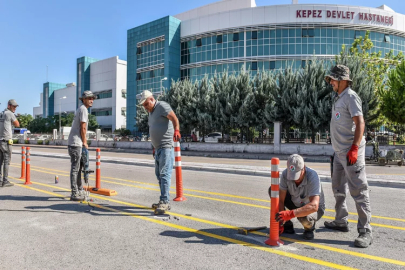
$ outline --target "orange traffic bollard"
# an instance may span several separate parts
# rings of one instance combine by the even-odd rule
[[[26,147],[26,171],[25,178],[26,182],[25,180],[25,185],[27,185],[31,184],[30,179],[30,147]]]
[[[177,141],[175,142],[174,143],[174,150],[175,162],[176,182],[176,199],[175,197],[174,201],[185,201],[186,199],[183,195],[183,188],[182,177],[181,158],[181,154],[180,143],[181,142]]]
[[[25,147],[23,145],[22,149],[21,158],[21,175],[20,179],[25,179],[26,163],[25,161],[26,157],[25,151]]]
[[[270,226],[269,239],[265,241],[265,244],[272,246],[279,246],[284,244],[279,238],[279,223],[275,220],[275,216],[279,209],[279,177],[280,179],[279,170],[279,158],[272,158],[271,161],[271,199],[270,222]]]
[[[101,163],[100,158],[101,160],[100,150],[98,147],[96,150],[96,178],[95,183],[96,181],[95,187],[84,187],[85,190],[91,192],[89,193],[93,193],[108,196],[113,196],[117,195],[117,192],[114,190],[107,189],[101,188],[101,171],[100,166],[101,168]]]

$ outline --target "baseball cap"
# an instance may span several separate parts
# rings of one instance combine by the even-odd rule
[[[88,91],[84,91],[81,97],[79,97],[79,100],[82,100],[86,98],[90,98],[97,99],[97,98],[91,91],[87,90]]]
[[[140,101],[139,104],[142,105],[146,100],[148,98],[154,95],[150,92],[151,91],[146,90],[142,92],[141,95]]]
[[[14,99],[10,99],[8,102],[8,104],[12,105],[13,106],[19,106],[15,100]]]
[[[287,179],[290,180],[298,180],[301,174],[301,171],[304,167],[304,162],[303,158],[299,155],[298,154],[294,154],[290,156],[289,157],[287,163]]]

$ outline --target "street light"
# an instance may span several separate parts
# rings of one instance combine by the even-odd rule
[[[161,79],[160,84],[160,94],[162,94],[162,81],[168,80],[167,79],[167,77],[163,77],[165,78]]]
[[[59,108],[59,139],[62,139],[61,128],[61,104],[62,100],[61,102],[62,99],[66,99],[66,96],[62,96],[64,97],[58,98],[60,99],[59,104],[60,105]]]

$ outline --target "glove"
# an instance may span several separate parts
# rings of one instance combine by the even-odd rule
[[[152,154],[154,159],[155,159],[155,148],[153,148],[153,150]]]
[[[358,156],[358,151],[359,147],[357,145],[353,144],[350,149],[348,153],[347,154],[347,165],[350,166],[355,164],[357,160]]]
[[[284,228],[283,223],[279,223],[279,235],[280,235],[284,232]]]
[[[173,138],[174,141],[180,141],[181,137],[181,135],[179,131],[180,130],[175,130]]]
[[[292,210],[288,210],[290,211],[281,211],[277,213],[276,214],[275,218],[277,222],[283,222],[283,223],[289,220],[290,220],[295,217],[294,211]]]

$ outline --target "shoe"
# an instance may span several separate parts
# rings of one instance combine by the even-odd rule
[[[165,203],[162,201],[160,201],[157,203],[152,204],[152,209],[156,209],[160,206],[158,205]]]
[[[314,232],[313,230],[309,231],[305,230],[303,234],[303,238],[307,240],[313,240],[314,238]]]
[[[74,193],[76,194],[72,194],[70,198],[71,201],[83,201],[85,200],[84,196],[83,196],[79,193]]]
[[[14,184],[8,181],[3,181],[2,183],[2,187],[9,187],[14,186]]]
[[[349,232],[349,230],[348,223],[342,224],[337,223],[334,221],[328,222],[330,221],[325,221],[324,223],[325,227],[329,229],[336,230],[344,232]]]
[[[162,215],[166,213],[166,211],[170,210],[171,208],[169,203],[167,203],[161,202],[163,203],[159,203],[158,207],[155,209],[154,214],[158,215]]]
[[[289,234],[295,234],[295,232],[293,224],[289,219],[289,221],[285,222],[283,226],[284,226],[284,233]]]
[[[354,242],[354,246],[362,248],[366,248],[370,245],[372,244],[373,240],[372,234],[370,229],[358,229],[359,235],[355,240]]]

